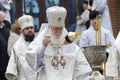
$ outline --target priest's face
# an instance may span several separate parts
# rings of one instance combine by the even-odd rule
[[[88,5],[84,3],[83,2],[83,7],[84,11],[86,9],[88,9]]]
[[[34,27],[30,26],[24,29],[23,30],[22,32],[24,36],[26,41],[30,42],[34,40],[34,36],[35,30],[34,32]]]
[[[51,41],[58,43],[60,43],[62,38],[63,28],[64,27],[50,27],[50,33]]]
[[[62,35],[63,27],[50,27],[51,31],[52,32],[54,36],[58,37]]]

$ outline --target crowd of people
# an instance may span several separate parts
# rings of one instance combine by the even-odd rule
[[[44,23],[41,27],[37,35],[35,33],[34,24],[34,20],[32,16],[30,15],[24,15],[20,17],[11,25],[10,22],[10,18],[6,18],[6,12],[10,10],[10,3],[6,0],[1,0],[0,3],[0,80],[90,80],[90,77],[92,73],[92,69],[85,55],[84,54],[84,49],[81,47],[88,46],[98,45],[97,42],[96,37],[96,33],[98,30],[97,22],[97,18],[100,14],[101,15],[99,28],[101,32],[100,33],[100,38],[101,44],[99,45],[112,45],[106,48],[107,58],[105,65],[106,65],[106,80],[120,80],[120,71],[119,67],[120,67],[119,61],[120,47],[119,42],[120,44],[120,32],[115,40],[111,27],[111,23],[107,4],[107,0],[102,0],[102,3],[98,6],[100,0],[93,0],[93,4],[92,7],[90,7],[87,0],[84,0],[83,6],[84,8],[84,12],[78,17],[77,18],[78,21],[76,31],[80,31],[81,35],[75,39],[75,35],[69,36],[66,38],[69,32],[68,31],[65,27],[65,21],[67,13],[67,11],[64,7],[58,6],[52,6],[46,9],[46,15],[48,22],[49,23]],[[88,24],[86,28],[86,24],[89,20],[89,26]],[[72,38],[71,42],[68,38]],[[65,44],[65,40],[69,42]],[[8,6],[7,7],[3,6],[3,4]],[[106,22],[106,24],[104,23],[102,22]],[[76,44],[76,40],[77,38],[77,42]]]

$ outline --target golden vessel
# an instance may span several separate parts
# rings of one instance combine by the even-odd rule
[[[80,37],[80,32],[70,32],[66,35],[65,39],[64,44],[72,43],[79,35]]]

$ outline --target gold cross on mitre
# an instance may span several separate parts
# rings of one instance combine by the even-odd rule
[[[30,20],[28,19],[26,19],[26,22],[30,22]]]
[[[61,22],[62,18],[60,16],[58,19],[58,22]]]

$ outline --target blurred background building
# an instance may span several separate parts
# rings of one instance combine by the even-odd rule
[[[13,3],[11,11],[11,21],[14,22],[15,20],[16,19],[21,16],[25,14],[29,14],[33,16],[34,17],[35,25],[35,30],[38,31],[39,31],[39,29],[41,25],[41,23],[43,23],[47,22],[46,15],[46,13],[45,12],[48,7],[56,5],[62,6],[66,8],[68,12],[66,20],[66,27],[68,30],[70,26],[76,23],[76,17],[79,13],[79,16],[82,12],[82,6],[83,0],[13,0]],[[110,9],[111,20],[113,28],[114,36],[116,37],[118,33],[119,30],[120,32],[120,0],[108,0],[109,9]]]

